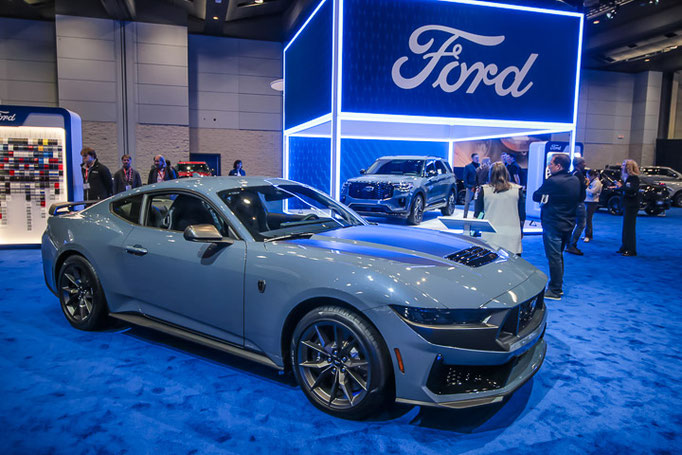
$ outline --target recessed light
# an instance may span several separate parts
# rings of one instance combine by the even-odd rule
[[[594,20],[593,23],[594,24],[599,24],[600,22],[600,20],[596,19],[598,20]]]
[[[257,4],[263,4],[264,2],[264,0],[254,0],[254,3]]]
[[[651,60],[648,58],[647,58],[643,61],[648,62]]]
[[[217,20],[220,18],[217,16],[213,16],[213,20]]]

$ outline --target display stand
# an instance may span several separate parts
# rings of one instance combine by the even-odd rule
[[[496,233],[495,229],[489,221],[484,219],[468,218],[454,218],[440,217],[438,218],[448,229],[461,230],[465,233],[485,232]]]
[[[82,198],[82,180],[73,176],[79,173],[81,160],[79,153],[82,146],[81,119],[77,114],[60,108],[14,106],[0,105],[0,247],[39,245],[47,224],[48,210],[51,204]]]
[[[344,181],[382,156],[395,154],[446,157],[453,163],[455,142],[565,132],[571,132],[571,142],[575,141],[583,23],[583,15],[579,13],[471,0],[430,1],[420,0],[323,0],[284,48],[284,121],[283,176],[311,185],[339,199]]]

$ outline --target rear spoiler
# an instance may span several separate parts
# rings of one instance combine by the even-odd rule
[[[89,201],[68,202],[60,203],[55,203],[51,205],[48,211],[50,216],[56,216],[63,215],[67,213],[73,212],[75,210],[70,210],[71,208],[79,206],[83,206],[83,209],[100,201],[96,200],[91,200]]]

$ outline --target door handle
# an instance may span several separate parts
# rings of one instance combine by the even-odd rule
[[[126,246],[126,252],[137,256],[142,256],[148,253],[148,250],[139,245],[136,245],[132,246]]]

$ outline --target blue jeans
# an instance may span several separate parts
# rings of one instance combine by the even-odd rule
[[[551,292],[558,293],[562,293],[564,267],[563,252],[570,239],[572,231],[559,231],[543,226],[543,241],[546,255],[549,264],[550,280],[547,287]]]
[[[586,207],[585,203],[579,203],[576,209],[576,225],[573,231],[570,241],[570,246],[573,248],[577,248],[577,244],[584,229],[586,225]]]

